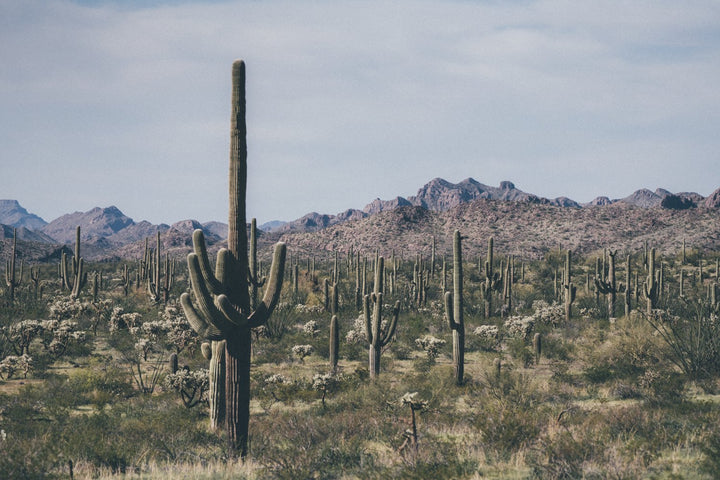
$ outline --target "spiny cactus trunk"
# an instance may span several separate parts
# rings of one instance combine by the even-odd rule
[[[329,351],[330,365],[333,372],[337,371],[337,367],[339,358],[339,336],[338,319],[336,315],[333,315],[331,320],[330,327],[330,336]]]
[[[245,66],[243,62],[234,62],[232,73],[232,106],[229,175],[229,216],[228,247],[230,255],[228,278],[227,298],[246,316],[250,313],[250,298],[247,280],[247,273],[249,268],[247,252],[248,248],[246,224],[247,154],[246,130],[245,115],[246,111],[245,90]],[[233,329],[226,339],[226,350],[225,354],[226,366],[226,417],[228,440],[231,447],[240,450],[243,458],[247,453],[250,393],[250,365],[251,343],[250,328],[246,326]]]
[[[464,374],[464,342],[465,332],[463,314],[464,316],[463,285],[461,235],[459,231],[454,231],[453,256],[453,281],[454,285],[452,301],[452,311],[447,298],[446,301],[446,313],[449,325],[453,333],[453,366],[456,385],[462,385]]]
[[[216,431],[224,425],[225,419],[225,380],[226,376],[225,367],[225,340],[211,342],[211,354],[209,368],[209,384],[208,397],[210,416],[210,424],[211,430]]]

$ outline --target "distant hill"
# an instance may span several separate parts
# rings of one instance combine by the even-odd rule
[[[47,222],[35,214],[28,213],[26,209],[21,206],[17,200],[12,200],[4,199],[0,201],[0,224],[2,224],[18,228],[23,227],[32,230],[38,230],[47,225]]]
[[[291,222],[271,222],[261,225],[260,244],[266,247],[281,238],[295,249],[320,252],[354,245],[358,248],[385,248],[398,251],[421,252],[427,245],[429,235],[449,237],[454,227],[477,239],[493,235],[508,245],[508,250],[521,255],[538,255],[554,244],[585,250],[611,245],[615,248],[633,248],[643,238],[656,245],[669,247],[680,238],[707,248],[720,248],[720,188],[706,197],[693,192],[672,193],[664,189],[641,189],[624,198],[612,200],[602,195],[583,206],[565,196],[549,199],[519,190],[512,182],[504,181],[497,187],[488,186],[469,178],[455,184],[436,177],[421,188],[415,196],[387,200],[375,199],[362,210],[349,209],[336,215],[311,213]],[[154,225],[146,221],[136,222],[122,213],[116,206],[64,215],[37,230],[25,226],[18,228],[19,249],[26,260],[54,259],[65,246],[74,244],[76,226],[81,226],[84,257],[91,261],[116,258],[137,259],[143,252],[146,238],[154,249],[155,234],[160,231],[163,250],[176,257],[183,256],[192,249],[191,234],[194,229],[203,229],[210,252],[217,251],[227,238],[227,224],[219,222],[200,223],[194,220],[185,220],[169,225]],[[5,217],[17,223],[37,217],[29,213],[14,200],[0,201]],[[12,225],[0,227],[0,254],[6,257],[12,234]]]
[[[511,254],[523,258],[540,258],[549,250],[558,248],[571,249],[581,254],[596,252],[604,248],[618,249],[622,252],[636,252],[641,250],[645,240],[662,254],[678,252],[683,238],[694,248],[720,251],[720,209],[695,208],[680,210],[641,207],[624,202],[616,202],[610,205],[579,208],[566,208],[553,205],[524,202],[507,202],[480,198],[471,202],[463,203],[442,212],[433,211],[414,206],[385,211],[358,221],[339,224],[317,232],[282,234],[279,239],[295,251],[318,256],[325,252],[328,257],[336,250],[344,252],[350,249],[367,253],[379,250],[382,255],[397,254],[409,259],[418,254],[429,255],[432,236],[436,237],[439,254],[450,255],[452,248],[451,240],[453,231],[457,228],[466,238],[463,247],[469,258],[483,254],[488,237],[494,237],[496,247],[502,255]]]
[[[134,220],[124,215],[115,205],[105,208],[96,207],[87,212],[76,212],[64,215],[52,221],[42,228],[42,232],[60,243],[70,243],[75,241],[75,230],[77,226],[81,226],[81,240],[90,241],[109,237],[130,226],[135,224]]]
[[[653,192],[647,189],[641,189],[624,198],[612,200],[604,195],[584,205],[564,196],[550,199],[520,190],[511,181],[502,181],[498,187],[486,185],[469,177],[456,184],[440,178],[435,178],[420,188],[416,195],[406,198],[398,196],[390,200],[382,200],[377,198],[365,206],[362,211],[351,209],[336,215],[324,214],[313,212],[291,222],[271,222],[264,224],[261,228],[270,232],[286,233],[295,232],[314,232],[352,220],[357,220],[383,212],[411,206],[421,207],[433,212],[443,212],[478,199],[494,200],[504,202],[517,202],[571,208],[580,208],[596,206],[605,206],[620,203],[646,208],[662,207],[670,209],[679,209],[699,207],[718,208],[710,206],[720,202],[708,203],[703,196],[693,192],[682,192],[674,194],[664,189],[658,188]],[[671,196],[663,205],[663,200],[668,196]]]

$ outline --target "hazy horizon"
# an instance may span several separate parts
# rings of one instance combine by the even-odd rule
[[[0,73],[0,142],[0,198],[17,199],[27,210],[49,221],[67,213],[114,205],[136,221],[171,224],[184,219],[227,221],[227,173],[231,63],[238,58],[246,60],[249,158],[248,214],[261,224],[274,220],[290,221],[312,212],[335,214],[351,208],[361,209],[372,200],[414,195],[421,186],[437,176],[454,183],[470,177],[493,187],[508,179],[521,190],[549,198],[565,196],[582,203],[601,195],[620,199],[641,188],[692,191],[707,196],[720,186],[720,139],[714,130],[720,113],[720,94],[712,83],[720,74],[720,4],[713,2],[570,2],[566,1],[474,2],[461,1],[333,2],[156,0],[152,1],[3,0],[0,4],[0,58],[6,67]]]

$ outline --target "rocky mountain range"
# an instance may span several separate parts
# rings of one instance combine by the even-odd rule
[[[498,187],[489,186],[468,178],[456,184],[437,178],[420,188],[415,196],[385,200],[375,199],[362,210],[350,209],[335,215],[311,213],[291,222],[273,222],[264,225],[263,242],[269,243],[281,239],[299,250],[318,251],[339,248],[351,239],[357,247],[384,246],[407,250],[420,249],[429,234],[450,236],[452,229],[476,230],[478,238],[496,232],[514,232],[512,244],[520,247],[522,238],[540,240],[535,247],[524,245],[533,252],[553,244],[572,242],[571,238],[585,238],[586,242],[576,248],[591,248],[605,241],[617,242],[652,235],[655,239],[666,227],[677,235],[682,235],[683,221],[687,223],[686,236],[693,237],[692,225],[702,225],[705,234],[696,233],[698,241],[709,246],[716,243],[720,208],[720,188],[706,198],[696,193],[641,189],[624,198],[611,200],[607,197],[599,197],[584,205],[564,197],[549,199],[522,191],[509,181],[501,182]],[[0,200],[0,239],[6,239],[0,246],[6,256],[13,226],[17,228],[19,242],[35,245],[30,259],[49,259],[58,256],[64,245],[71,245],[75,240],[75,229],[80,224],[84,258],[91,260],[122,258],[137,258],[143,250],[146,239],[162,233],[163,250],[179,255],[190,251],[192,230],[202,228],[210,245],[220,243],[227,235],[227,225],[220,222],[199,223],[193,220],[186,220],[170,225],[154,225],[147,221],[135,222],[114,206],[67,214],[48,223],[25,209],[15,200]],[[620,223],[634,222],[639,230],[607,226],[604,233],[598,231],[608,217]],[[572,228],[584,230],[584,237],[570,234]],[[558,225],[566,225],[568,230],[552,233]],[[388,218],[397,223],[388,226]],[[591,233],[597,237],[593,241],[588,237]],[[479,225],[474,229],[469,229],[467,225]]]
[[[605,206],[617,203],[627,204],[644,208],[663,207],[669,209],[704,208],[720,208],[720,188],[707,198],[693,192],[682,192],[674,194],[664,189],[658,188],[653,192],[647,189],[641,189],[626,197],[618,199],[599,197],[583,205],[566,197],[560,197],[549,199],[519,190],[511,181],[502,181],[498,187],[488,186],[470,178],[455,184],[440,178],[435,178],[419,189],[417,195],[404,198],[399,196],[389,200],[375,199],[361,210],[351,209],[334,215],[311,213],[291,222],[276,222],[264,225],[267,232],[289,233],[314,232],[352,220],[362,219],[384,211],[393,210],[400,207],[417,206],[430,211],[443,212],[478,199],[526,203],[571,208],[582,208],[594,206]]]

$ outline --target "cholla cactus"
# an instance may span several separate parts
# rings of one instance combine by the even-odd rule
[[[415,339],[415,342],[418,347],[423,349],[426,353],[428,359],[434,361],[439,355],[441,349],[447,342],[443,340],[430,335],[426,335],[421,338]]]
[[[24,320],[8,327],[3,327],[3,330],[6,337],[12,345],[17,354],[21,356],[25,354],[29,354],[29,346],[34,339],[43,332],[43,327],[40,321],[34,320]]]
[[[207,369],[202,369],[191,371],[185,367],[165,376],[164,384],[166,388],[174,390],[180,394],[183,403],[186,407],[191,408],[202,402],[207,402],[207,394],[209,387],[209,375]]]
[[[295,345],[291,348],[293,355],[297,356],[300,359],[301,363],[304,363],[304,358],[310,355],[314,352],[314,347],[311,345]]]
[[[326,374],[318,374],[314,375],[312,383],[312,388],[317,391],[321,393],[321,402],[324,409],[325,407],[325,400],[327,395],[335,390],[339,384],[339,378],[331,372]]]
[[[23,378],[27,378],[28,373],[33,369],[33,358],[26,354],[24,354],[17,356],[13,355],[5,357],[0,363],[0,377],[7,379],[10,379],[15,373],[19,371],[23,373]]]
[[[302,329],[303,333],[308,335],[312,337],[316,336],[319,331],[318,326],[317,328],[317,323],[315,320],[311,320],[309,321],[303,325]]]

